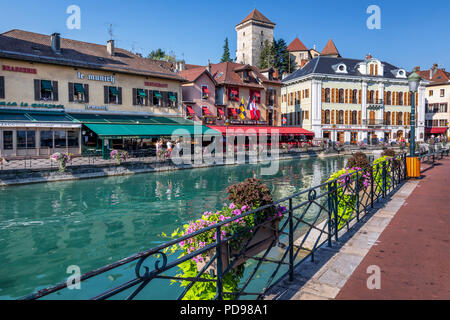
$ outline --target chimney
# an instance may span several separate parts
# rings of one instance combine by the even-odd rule
[[[369,60],[373,58],[371,54],[369,54],[371,53],[367,54],[365,59],[368,60]]]
[[[53,33],[51,36],[51,45],[53,52],[57,54],[61,54],[61,49],[60,34],[58,33]]]
[[[430,71],[430,80],[432,79],[438,70],[438,64],[433,64],[433,65]]]
[[[211,64],[210,60],[208,60],[208,63],[207,70],[210,74],[211,72]]]
[[[107,43],[107,51],[110,56],[114,56],[115,54],[115,49],[114,40],[109,40]]]
[[[185,70],[185,61],[183,60],[179,60],[181,61],[177,61],[176,64],[176,72],[178,73]]]

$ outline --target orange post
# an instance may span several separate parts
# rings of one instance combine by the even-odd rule
[[[419,178],[421,175],[421,170],[420,168],[421,164],[419,158],[415,157],[407,157],[407,174],[409,178]]]

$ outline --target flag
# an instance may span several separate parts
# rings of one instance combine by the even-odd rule
[[[247,117],[247,115],[245,111],[245,105],[243,97],[241,100],[240,109],[240,113],[239,115],[242,120],[246,119]]]
[[[249,103],[247,109],[250,110],[250,116],[251,120],[255,120],[255,113],[254,100],[249,99]]]

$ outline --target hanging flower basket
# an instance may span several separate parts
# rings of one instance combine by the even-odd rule
[[[72,154],[60,153],[59,152],[54,154],[49,158],[53,161],[59,162],[58,163],[59,172],[62,173],[66,171],[67,163],[71,161],[73,155]]]

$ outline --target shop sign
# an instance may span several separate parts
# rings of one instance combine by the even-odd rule
[[[37,70],[33,68],[29,68],[23,67],[14,66],[2,65],[2,70],[5,71],[16,72],[33,74],[37,74]]]
[[[153,87],[164,88],[168,88],[168,84],[161,83],[149,82],[145,82],[145,86]]]
[[[8,122],[0,122],[0,127],[17,127],[38,128],[67,128],[72,129],[81,128],[82,124],[78,124],[50,123],[33,123]]]
[[[115,77],[112,75],[109,76],[105,75],[100,75],[86,74],[79,72],[77,74],[78,79],[85,80],[96,81],[105,82],[109,82],[113,84],[115,83]]]
[[[267,121],[240,121],[232,120],[229,122],[233,125],[262,125],[266,126],[267,125]]]
[[[86,105],[85,108],[85,110],[91,110],[104,111],[108,111],[109,109],[109,107],[107,106],[98,106],[90,105]]]
[[[41,103],[39,104],[36,103],[30,104],[22,102],[21,103],[13,102],[0,102],[0,107],[12,107],[31,108],[35,108],[54,109],[64,109],[64,105],[44,104]]]

